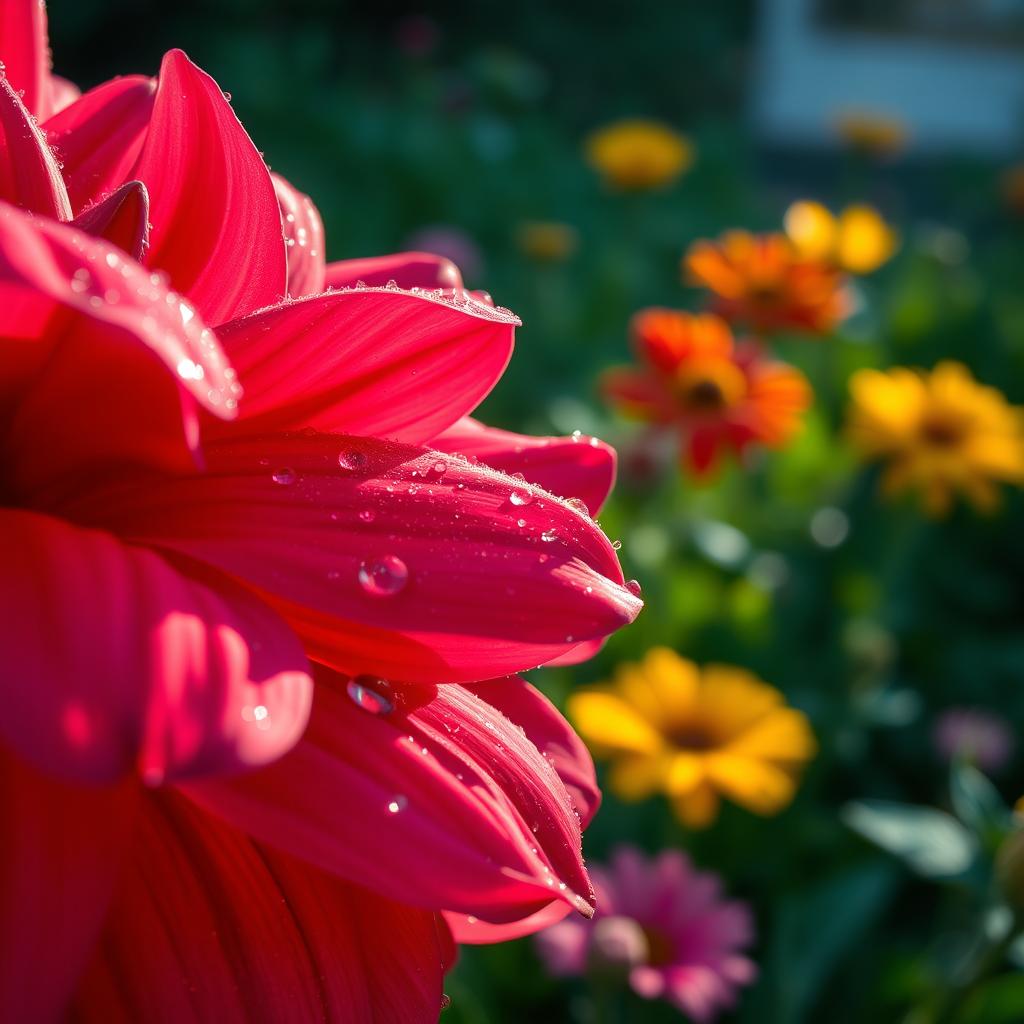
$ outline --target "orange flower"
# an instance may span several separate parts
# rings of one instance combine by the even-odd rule
[[[684,441],[687,466],[698,476],[712,471],[722,450],[731,448],[739,456],[752,442],[779,448],[793,435],[812,396],[805,377],[796,369],[767,357],[755,343],[736,344],[727,322],[712,314],[693,315],[678,311],[654,308],[638,312],[631,324],[632,339],[641,366],[612,369],[604,375],[603,386],[608,398],[625,412],[657,426],[678,428]]]
[[[717,241],[701,240],[692,245],[684,259],[684,267],[691,282],[705,287],[715,293],[715,312],[732,321],[741,321],[760,331],[787,329],[816,334],[827,334],[851,312],[852,304],[843,275],[829,263],[801,256],[794,245],[781,233],[755,235],[745,230],[728,231]]]
[[[878,159],[894,157],[907,148],[910,138],[908,125],[900,118],[876,111],[860,110],[847,110],[838,113],[833,120],[834,129],[840,140],[853,150]]]

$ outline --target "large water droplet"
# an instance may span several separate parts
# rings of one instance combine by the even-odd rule
[[[548,543],[553,542],[556,538],[556,531],[553,529],[543,531],[540,536],[542,541]]]
[[[408,568],[401,559],[393,555],[387,555],[375,559],[364,561],[360,566],[358,573],[359,583],[368,594],[379,597],[393,596],[401,591],[408,582]]]
[[[385,679],[368,675],[360,675],[349,680],[346,687],[347,693],[351,700],[363,710],[376,716],[388,715],[394,708],[394,692],[390,683]]]
[[[511,504],[518,507],[522,507],[528,505],[533,500],[531,495],[529,493],[521,491],[512,491],[509,496],[509,500]]]
[[[338,455],[337,459],[339,468],[345,471],[352,472],[360,471],[366,467],[368,460],[364,452],[357,450],[342,450]]]
[[[625,585],[626,589],[632,594],[637,597],[641,596],[642,590],[641,584],[636,579],[628,580]]]
[[[282,467],[272,473],[272,480],[279,485],[290,485],[294,483],[297,478],[295,471],[289,467]]]
[[[576,511],[590,519],[589,509],[587,505],[581,498],[575,497],[571,497],[565,500],[567,504]]]

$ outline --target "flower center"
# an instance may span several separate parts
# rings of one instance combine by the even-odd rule
[[[949,417],[931,415],[924,418],[921,428],[921,435],[925,443],[937,448],[952,448],[959,444],[965,436],[965,430],[962,424]]]
[[[677,372],[675,388],[679,401],[687,412],[699,414],[719,414],[742,399],[746,391],[746,382],[741,370],[731,362],[722,361],[711,364],[684,366]]]
[[[656,967],[672,964],[676,958],[675,946],[667,935],[659,929],[645,926],[642,930],[647,941],[648,949],[647,964]]]
[[[713,749],[720,744],[704,729],[697,725],[689,724],[674,728],[669,731],[669,737],[673,745],[681,750],[696,751],[704,751]]]

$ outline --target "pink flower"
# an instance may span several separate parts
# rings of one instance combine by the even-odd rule
[[[598,897],[598,909],[593,921],[565,920],[536,935],[538,950],[553,975],[570,976],[593,972],[624,975],[633,991],[645,999],[664,998],[698,1022],[712,1021],[720,1010],[734,1006],[737,988],[752,982],[757,967],[739,951],[754,941],[750,910],[743,902],[722,900],[719,876],[695,870],[687,856],[679,851],[665,851],[649,861],[638,849],[624,845],[615,851],[607,868],[593,868],[591,874]]]
[[[167,54],[157,81],[131,76],[99,85],[36,127],[24,100],[45,113],[48,75],[38,0],[0,0],[0,150],[0,451],[2,457],[0,616],[6,646],[0,743],[5,843],[0,858],[0,980],[10,1021],[148,1019],[434,1021],[454,945],[475,918],[494,938],[523,933],[574,908],[589,915],[593,896],[580,854],[580,833],[599,802],[591,761],[568,725],[539,693],[510,674],[553,658],[576,659],[639,611],[610,544],[583,509],[544,490],[577,491],[596,507],[611,488],[615,457],[608,447],[519,438],[465,419],[499,378],[511,352],[514,316],[465,293],[451,263],[417,253],[326,266],[316,207],[282,179],[275,182],[216,84],[178,51]],[[455,454],[466,437],[474,458]]]
[[[981,708],[958,707],[946,709],[937,720],[934,732],[935,747],[941,758],[947,761],[962,758],[973,763],[980,769],[989,774],[997,774],[1012,758],[1015,746],[1012,730],[1005,718]]]

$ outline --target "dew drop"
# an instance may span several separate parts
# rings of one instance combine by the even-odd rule
[[[632,579],[627,581],[625,585],[626,589],[632,594],[637,597],[641,596],[642,588],[638,580]]]
[[[615,550],[620,550],[622,546],[621,540],[616,540],[611,543],[611,547]]]
[[[375,512],[371,509],[364,509],[358,513],[360,520],[365,523],[370,523],[374,521],[375,517]]]
[[[277,484],[285,486],[293,484],[297,477],[295,471],[289,467],[282,467],[272,473],[272,480]]]
[[[408,801],[404,795],[398,794],[391,799],[387,805],[388,811],[395,815],[407,807]]]
[[[444,461],[438,460],[433,464],[432,468],[433,472],[439,476],[443,475],[447,470],[447,465]]]
[[[521,518],[517,520],[517,526],[521,528],[522,528],[526,526],[526,520],[523,518]]]
[[[542,541],[548,543],[553,542],[556,538],[556,531],[553,529],[543,531],[540,536]]]
[[[360,675],[349,680],[346,686],[346,690],[349,697],[359,708],[375,716],[384,716],[394,711],[394,692],[390,683],[385,679],[369,675]]]
[[[589,509],[587,505],[581,498],[575,497],[566,498],[566,504],[582,515],[583,515],[590,519]]]
[[[509,496],[509,502],[516,507],[522,507],[530,504],[533,499],[531,495],[527,493],[519,491],[512,491]]]
[[[365,468],[368,461],[366,454],[358,450],[343,450],[338,454],[337,461],[340,469],[349,472],[355,472]]]
[[[398,594],[408,583],[408,570],[406,564],[395,555],[387,555],[362,562],[358,572],[358,580],[365,592],[376,597],[388,597]]]

